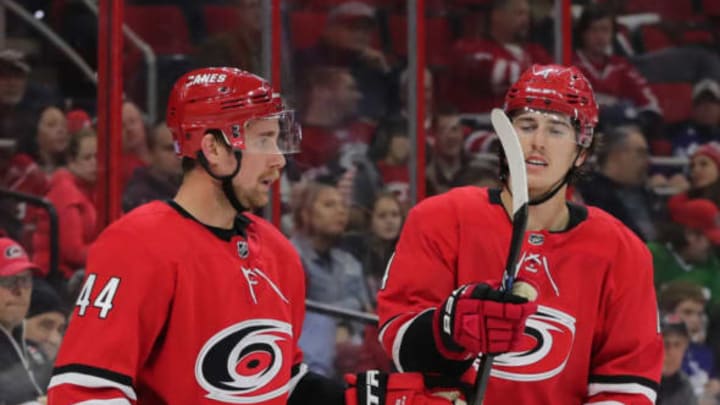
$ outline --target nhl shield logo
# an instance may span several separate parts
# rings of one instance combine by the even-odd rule
[[[240,258],[245,259],[249,256],[249,247],[247,242],[245,241],[238,241],[237,244],[237,252]]]
[[[541,234],[530,234],[528,238],[529,245],[530,244],[536,246],[541,246],[544,242],[544,236]]]

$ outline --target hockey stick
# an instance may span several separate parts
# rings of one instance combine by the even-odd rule
[[[510,290],[514,293],[532,300],[536,297],[537,293],[529,284],[522,282],[514,283],[517,272],[517,262],[524,239],[528,214],[528,196],[527,177],[524,154],[517,134],[509,119],[503,110],[495,108],[491,113],[491,122],[502,145],[510,175],[509,186],[512,197],[512,231],[508,254],[501,289]],[[494,356],[483,354],[481,358],[475,384],[475,394],[472,405],[481,405],[486,391]]]

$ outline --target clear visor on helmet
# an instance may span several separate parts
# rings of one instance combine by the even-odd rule
[[[243,150],[243,153],[258,154],[290,154],[300,152],[300,144],[302,137],[300,125],[296,122],[293,110],[286,110],[281,112],[257,118],[248,119],[242,124],[232,125],[229,143],[235,148]]]
[[[571,142],[585,148],[589,147],[592,141],[593,132],[593,128],[581,127],[578,121],[565,114],[557,112],[540,110],[531,108],[524,108],[511,113],[512,123],[520,137],[534,135],[538,130],[542,130],[547,135],[547,139],[552,142]]]

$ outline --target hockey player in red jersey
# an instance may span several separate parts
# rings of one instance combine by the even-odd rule
[[[285,164],[284,154],[298,151],[301,131],[277,94],[265,80],[241,70],[229,68],[205,68],[190,72],[179,79],[169,97],[167,120],[183,163],[184,179],[174,200],[153,202],[137,208],[108,227],[89,250],[85,281],[55,365],[49,391],[49,404],[250,404],[395,404],[396,398],[405,397],[407,405],[449,405],[451,401],[431,394],[419,373],[388,375],[370,372],[353,377],[349,388],[307,371],[297,344],[304,315],[304,275],[300,260],[292,245],[270,224],[249,212],[267,204],[269,189]]]
[[[590,155],[598,111],[590,84],[577,68],[554,65],[532,65],[507,92],[504,108],[516,129],[525,155],[530,199],[528,228],[521,252],[518,277],[535,286],[539,294],[534,302],[495,289],[501,279],[511,235],[511,196],[508,189],[459,188],[425,200],[411,210],[377,298],[381,326],[380,339],[399,370],[452,376],[471,383],[474,379],[473,360],[478,353],[500,354],[494,361],[484,404],[654,404],[662,365],[663,342],[658,330],[651,257],[643,243],[618,221],[601,210],[568,202],[565,197],[567,184]]]

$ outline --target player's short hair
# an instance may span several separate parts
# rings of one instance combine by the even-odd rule
[[[199,166],[197,159],[193,159],[186,156],[182,156],[181,163],[182,173],[183,177],[192,171]],[[223,145],[229,149],[233,149],[225,142],[224,137],[221,131],[217,129],[209,129],[205,132],[212,134],[215,138],[215,140]]]
[[[659,304],[660,310],[666,313],[673,313],[680,303],[690,300],[704,304],[706,304],[708,300],[707,293],[702,286],[694,282],[683,280],[674,280],[662,286],[659,293]]]

